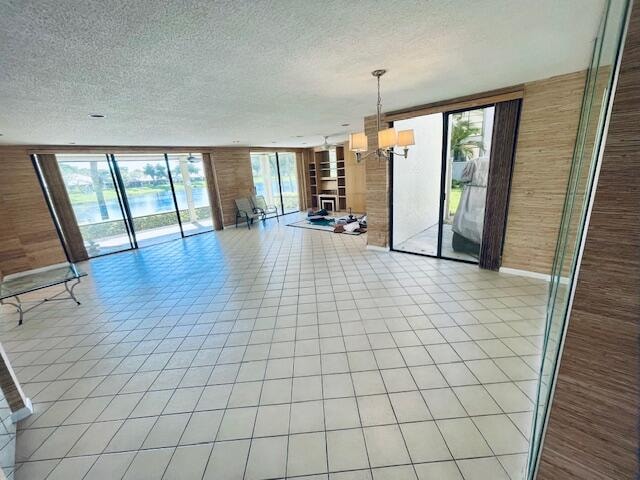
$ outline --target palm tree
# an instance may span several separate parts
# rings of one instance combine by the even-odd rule
[[[451,152],[454,162],[464,161],[470,158],[473,154],[473,148],[483,148],[483,142],[472,140],[469,138],[479,135],[481,130],[480,128],[472,126],[469,120],[458,119],[454,124],[451,134]]]
[[[94,161],[90,162],[90,173],[93,184],[94,192],[95,192],[98,205],[102,220],[107,220],[109,217],[108,211],[105,200],[103,191],[104,185],[104,180],[101,174],[98,169],[98,162]]]

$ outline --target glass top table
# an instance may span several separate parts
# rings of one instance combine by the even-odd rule
[[[73,292],[74,289],[80,282],[81,277],[88,275],[73,264],[68,264],[38,271],[27,272],[6,278],[0,281],[0,304],[14,305],[19,313],[19,325],[22,324],[24,314],[37,306],[49,301],[73,299],[79,306],[80,304]],[[62,284],[65,289],[57,294],[39,301],[21,301],[20,296],[31,292]],[[27,304],[34,304],[28,308],[23,307]],[[59,297],[66,292],[68,296]],[[13,299],[16,301],[7,301],[7,299]]]

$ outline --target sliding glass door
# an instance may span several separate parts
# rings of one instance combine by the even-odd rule
[[[446,114],[447,136],[447,147],[445,175],[443,179],[443,206],[440,232],[441,238],[441,257],[478,262],[483,233],[486,196],[489,171],[493,121],[495,108],[491,106],[484,108],[468,110]]]
[[[186,236],[213,230],[212,212],[210,207],[202,156],[202,154],[167,154],[169,170],[173,182],[180,221],[183,233]]]
[[[410,147],[407,158],[394,159],[392,167],[393,189],[393,248],[400,251],[435,256],[439,255],[440,193],[442,162],[443,115],[438,113],[395,122],[395,127],[401,130],[414,129],[415,146]]]
[[[89,256],[96,256],[132,248],[137,248],[212,230],[212,216],[201,154],[186,154],[175,154],[56,155],[68,195],[84,240]]]
[[[125,208],[128,208],[138,246],[145,246],[173,239],[181,238],[181,230],[169,171],[164,154],[116,154],[113,158],[116,169],[121,180],[121,185],[125,199]]]
[[[394,122],[397,130],[414,129],[415,145],[410,148],[407,158],[398,157],[392,160],[392,246],[394,250],[477,263],[482,239],[490,153],[493,127],[494,105],[462,111],[438,113]]]
[[[280,188],[282,200],[283,212],[285,214],[299,211],[299,196],[298,179],[295,153],[287,152],[276,154],[278,160],[280,180]]]
[[[260,195],[264,197],[266,204],[270,207],[275,206],[280,215],[282,212],[282,206],[277,168],[277,158],[275,153],[261,153],[251,153],[251,161],[254,186],[256,195]]]
[[[89,256],[96,256],[126,250],[133,247],[132,238],[124,210],[122,200],[112,165],[107,156],[103,155],[69,155],[57,155],[58,164],[76,220],[83,238],[85,247]]]
[[[278,214],[282,215],[299,211],[299,194],[296,155],[291,152],[251,152],[251,158],[252,172],[256,196],[263,196],[268,207],[276,207]]]

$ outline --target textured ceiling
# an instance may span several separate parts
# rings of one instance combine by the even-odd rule
[[[604,0],[274,0],[0,0],[0,139],[4,144],[168,145],[272,145],[295,146],[321,144],[323,135],[361,129],[363,116],[375,113],[375,81],[369,72],[377,67],[390,70],[381,83],[385,111],[483,91],[586,68]],[[89,119],[88,113],[106,114],[105,119]]]

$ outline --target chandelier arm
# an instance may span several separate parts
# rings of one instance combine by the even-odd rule
[[[364,154],[363,154],[360,152],[358,152],[358,155],[361,160],[362,160],[371,156],[377,153],[374,149],[373,151],[370,151]]]
[[[392,148],[393,149],[388,149],[388,152],[394,155],[395,156],[399,156],[405,158],[409,157],[408,156],[408,148],[404,148],[404,153],[394,151],[396,150]]]

